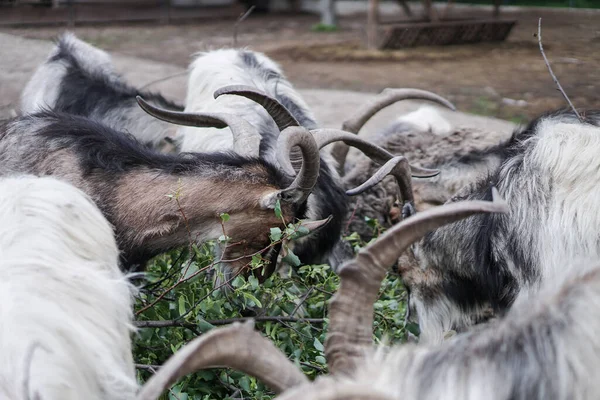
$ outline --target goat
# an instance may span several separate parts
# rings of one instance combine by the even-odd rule
[[[0,397],[8,399],[90,399],[103,400],[132,399],[137,389],[130,342],[133,288],[119,270],[118,261],[119,255],[112,228],[88,196],[70,185],[50,177],[40,178],[20,176],[0,178],[0,317],[3,323],[0,332],[0,347],[3,361],[0,366]]]
[[[87,193],[95,202],[115,228],[118,242],[123,253],[124,266],[129,268],[142,265],[152,256],[194,241],[199,242],[217,238],[224,233],[220,215],[227,212],[231,217],[225,225],[226,233],[231,239],[222,256],[231,270],[238,271],[249,262],[251,256],[261,254],[268,260],[276,260],[281,244],[270,246],[269,227],[284,227],[303,215],[306,199],[315,184],[319,170],[318,150],[310,133],[294,135],[295,144],[302,149],[303,168],[294,180],[280,172],[278,168],[260,159],[245,157],[229,153],[165,155],[141,146],[134,138],[91,120],[74,115],[46,111],[17,118],[0,127],[0,164],[3,174],[26,173],[36,175],[52,175],[65,180]],[[252,133],[249,125],[236,117],[221,115],[234,129]],[[316,229],[329,221],[324,220],[307,224]],[[281,217],[274,212],[279,203],[281,207]],[[175,201],[166,195],[177,193]],[[214,125],[214,115],[209,122]]]
[[[128,132],[136,137],[143,144],[155,148],[166,145],[162,142],[176,133],[172,126],[149,116],[138,107],[135,97],[139,95],[164,108],[180,111],[184,108],[157,94],[142,92],[126,84],[121,77],[115,72],[110,55],[105,52],[82,41],[69,32],[61,35],[45,63],[38,68],[24,89],[21,100],[21,113],[25,114],[48,110],[73,114],[83,116],[102,123],[120,131]]]
[[[428,232],[449,223],[472,218],[477,214],[507,213],[507,206],[493,188],[492,193],[493,202],[472,201],[456,202],[424,211],[396,225],[373,243],[360,251],[356,258],[340,267],[341,284],[329,307],[330,322],[325,349],[330,375],[318,377],[314,382],[307,382],[292,362],[285,360],[277,349],[258,353],[265,360],[259,362],[263,367],[241,368],[248,351],[238,360],[235,356],[224,361],[233,332],[241,330],[238,325],[213,331],[210,339],[190,350],[186,372],[216,365],[229,366],[250,373],[265,381],[278,393],[277,400],[313,399],[320,400],[353,399],[369,400],[418,399],[487,399],[496,400],[521,399],[596,399],[600,391],[600,374],[596,368],[600,355],[595,314],[589,310],[600,307],[600,268],[593,266],[570,265],[564,281],[548,287],[528,301],[519,301],[504,317],[466,333],[460,334],[441,345],[408,345],[374,348],[372,338],[374,304],[382,281],[388,269],[409,246]],[[151,386],[157,393],[165,389],[179,377],[171,375],[172,379],[155,379]],[[219,348],[223,355],[216,364],[214,348]],[[281,361],[276,368],[271,368],[277,356]],[[212,350],[210,357],[204,357],[204,352]],[[170,365],[167,371],[175,371],[174,365]]]
[[[409,311],[413,320],[416,314],[421,330],[421,342],[440,342],[447,330],[461,331],[485,318],[491,309],[496,314],[503,314],[520,297],[533,295],[546,285],[564,281],[564,266],[578,259],[584,264],[600,256],[597,227],[600,223],[595,212],[600,194],[600,165],[595,154],[596,149],[600,147],[600,113],[593,111],[586,113],[587,123],[583,125],[571,111],[559,111],[544,115],[534,120],[523,130],[515,132],[509,142],[492,150],[488,156],[492,155],[502,161],[488,175],[459,191],[450,201],[489,199],[489,185],[496,186],[510,206],[510,213],[505,215],[480,215],[435,230],[427,235],[406,254],[400,272],[409,293]]]
[[[262,53],[246,50],[222,49],[201,54],[191,63],[185,112],[190,113],[218,112],[236,114],[248,121],[260,133],[258,149],[251,154],[277,165],[277,143],[281,130],[289,126],[300,126],[313,131],[319,126],[316,119],[303,99],[286,78],[280,66]],[[324,149],[321,153],[321,166],[316,186],[308,199],[306,214],[310,219],[320,219],[332,214],[332,221],[316,234],[294,243],[294,250],[305,263],[321,263],[327,261],[334,266],[346,257],[344,243],[339,241],[348,203],[334,163],[328,151]],[[178,133],[181,151],[210,151],[236,148],[238,153],[246,153],[248,146],[235,146],[236,139],[229,130],[218,130],[211,128],[182,127]],[[396,91],[396,101],[412,98],[431,100],[452,108],[449,102],[427,91]],[[432,176],[432,171],[412,169],[414,176]]]
[[[507,211],[506,205],[496,201],[486,206],[477,201],[457,202],[423,212],[397,225],[368,248],[363,249],[355,261],[345,264],[340,271],[341,285],[330,305],[330,325],[325,346],[330,376],[318,378],[315,383],[293,386],[277,399],[292,400],[301,398],[322,399],[354,398],[359,399],[487,399],[496,400],[519,399],[596,399],[600,391],[600,376],[596,367],[600,358],[600,343],[597,338],[595,313],[590,311],[600,307],[600,269],[596,264],[576,264],[566,268],[566,279],[525,301],[519,301],[504,317],[467,333],[461,334],[441,345],[411,345],[384,347],[375,352],[372,345],[373,304],[387,269],[408,246],[429,230],[448,222],[455,221],[476,211]],[[486,214],[479,215],[500,216],[504,214]]]
[[[386,128],[368,136],[368,140],[394,154],[401,154],[411,160],[411,164],[426,168],[439,170],[439,174],[428,179],[417,179],[413,181],[415,208],[419,210],[442,204],[452,197],[463,186],[487,175],[488,171],[498,166],[500,161],[496,154],[496,147],[505,145],[510,137],[497,126],[491,128],[486,125],[484,129],[477,128],[478,121],[470,121],[481,117],[468,117],[467,126],[454,126],[436,109],[430,106],[423,106],[415,111],[401,116]],[[351,199],[349,206],[347,232],[357,232],[363,240],[368,241],[373,237],[373,228],[367,221],[366,217],[377,221],[379,227],[387,228],[398,222],[400,215],[393,180],[386,178],[377,186]],[[344,186],[352,187],[368,178],[380,166],[358,153],[350,154],[346,160],[345,154],[338,154],[343,144],[336,144]],[[367,112],[372,116],[381,109],[377,107]],[[352,129],[358,133],[360,127]],[[385,97],[384,92],[377,97]],[[383,106],[388,104],[378,103]]]

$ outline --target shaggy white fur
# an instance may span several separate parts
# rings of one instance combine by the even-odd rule
[[[52,178],[15,177],[0,179],[0,321],[0,352],[2,359],[0,366],[0,398],[18,400],[41,399],[45,400],[72,399],[114,400],[134,398],[137,389],[130,342],[133,288],[118,268],[118,251],[111,226],[88,197],[78,189]]]

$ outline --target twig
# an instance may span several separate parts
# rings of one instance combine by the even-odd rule
[[[249,320],[253,320],[257,322],[277,322],[281,323],[292,322],[304,322],[312,324],[320,324],[324,323],[324,318],[298,318],[286,316],[263,316],[261,317],[246,317],[211,320],[207,320],[206,322],[212,325],[218,326],[231,324],[235,322],[244,322]],[[163,320],[159,321],[135,321],[134,323],[137,328],[152,328],[175,327],[182,327],[186,328],[193,327],[198,327],[194,324],[175,320]]]
[[[322,373],[324,372],[324,369],[321,367],[315,365],[309,364],[311,363],[299,361],[299,364],[304,366],[312,368]]]
[[[254,4],[244,13],[240,15],[240,16],[234,25],[233,38],[233,47],[236,48],[237,44],[238,28],[241,22],[242,22],[249,17],[248,16],[252,13],[255,8]]]
[[[161,78],[151,81],[140,87],[139,90],[141,91],[154,84],[157,83],[171,79],[176,77],[188,74],[187,70],[180,72]]]
[[[307,299],[310,294],[314,289],[314,287],[310,287],[307,291],[303,296],[299,303],[296,306],[290,315],[292,316],[295,315],[298,310],[303,304]]]
[[[358,199],[356,204],[350,217],[348,220],[348,221],[345,228],[344,233],[348,233],[349,228],[352,221],[354,220],[357,209],[360,203],[360,199]]]
[[[541,24],[542,18],[539,18],[538,27],[538,32],[537,34],[540,51],[543,57],[549,72],[554,82],[557,86],[559,90],[568,103],[572,110],[579,120],[580,122],[584,123],[585,121],[578,112],[563,89],[560,83],[554,73],[551,67],[548,59],[544,51],[542,43]]]
[[[269,322],[267,321],[276,322],[304,322],[312,324],[320,324],[324,323],[324,318],[298,318],[286,316],[277,317],[275,316],[265,316],[261,317],[251,317],[233,318],[208,321],[206,321],[213,325],[226,325],[230,324],[234,322],[244,322],[248,320],[253,320],[257,322]]]
[[[135,368],[138,369],[149,371],[153,373],[154,373],[161,367],[157,365],[139,364],[135,364]]]

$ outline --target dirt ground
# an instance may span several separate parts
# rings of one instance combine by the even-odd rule
[[[448,97],[463,111],[503,118],[521,122],[544,111],[563,106],[565,102],[551,80],[538,48],[537,39],[533,35],[537,30],[537,19],[542,16],[544,47],[556,74],[575,105],[581,108],[600,108],[600,13],[569,10],[504,12],[504,17],[517,19],[518,23],[505,43],[419,48],[385,52],[364,50],[361,46],[364,34],[364,14],[341,18],[339,31],[333,32],[312,32],[311,27],[318,22],[317,17],[309,15],[253,15],[240,27],[239,43],[268,54],[281,63],[291,81],[301,88],[339,89],[376,92],[386,87],[416,87],[431,90]],[[189,63],[191,53],[231,45],[233,20],[221,21],[205,21],[167,26],[144,24],[117,26],[75,27],[74,32],[82,38],[108,51],[174,64],[184,67]],[[50,39],[63,31],[63,27],[3,29],[1,31],[29,38]]]

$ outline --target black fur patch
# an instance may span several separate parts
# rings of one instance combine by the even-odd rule
[[[109,76],[96,71],[86,70],[80,63],[76,56],[76,52],[66,40],[60,40],[57,45],[59,51],[48,62],[56,62],[60,61],[66,64],[67,72],[60,85],[60,90],[54,111],[63,112],[90,117],[96,117],[104,115],[112,110],[127,107],[138,107],[135,98],[138,94],[145,99],[163,108],[178,111],[183,111],[183,107],[166,99],[161,95],[148,92],[141,92],[125,83],[117,76],[113,74]]]
[[[200,153],[184,153],[177,155],[164,154],[142,146],[133,136],[112,129],[100,123],[75,115],[45,111],[22,118],[44,119],[44,128],[37,133],[48,145],[57,149],[67,148],[73,151],[79,159],[80,164],[88,174],[97,170],[105,172],[125,172],[140,168],[144,168],[176,174],[192,173],[204,169],[224,166],[234,168],[242,168],[246,166],[261,165],[267,169],[270,179],[269,184],[285,187],[290,183],[290,179],[281,173],[279,169],[259,159],[245,158],[235,154],[225,152],[204,154]]]

